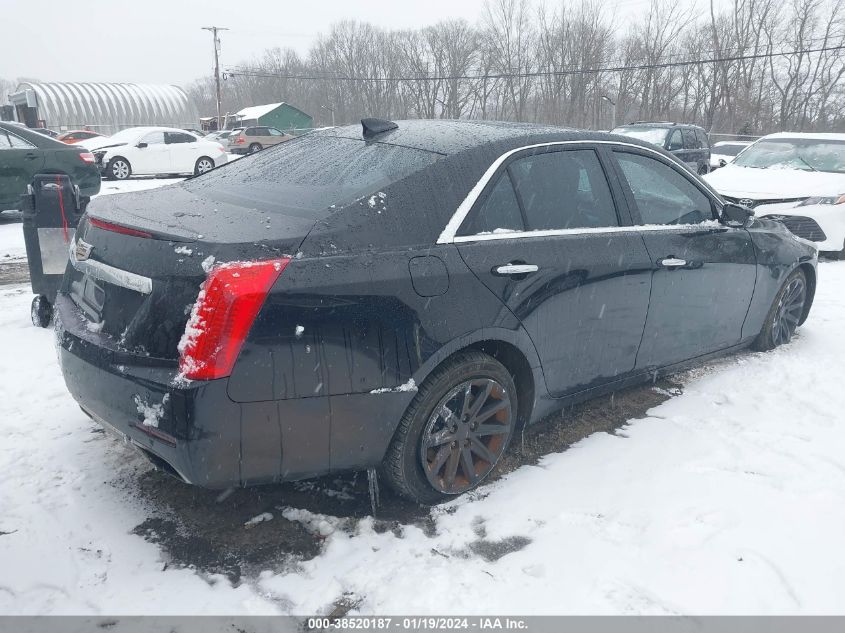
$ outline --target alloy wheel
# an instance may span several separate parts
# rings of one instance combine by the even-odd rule
[[[209,159],[201,159],[197,164],[197,173],[201,174],[211,170],[214,166]]]
[[[114,177],[120,180],[128,178],[129,172],[129,167],[126,162],[121,160],[113,161],[112,168],[112,173]]]
[[[797,276],[787,285],[782,294],[774,318],[772,329],[772,340],[776,346],[789,342],[795,331],[802,315],[806,298],[806,285],[803,277]]]
[[[466,381],[453,388],[438,404],[430,417],[422,434],[420,449],[421,465],[430,484],[438,491],[447,494],[458,494],[472,488],[491,471],[503,453],[514,422],[510,397],[502,385],[490,378],[479,378]]]

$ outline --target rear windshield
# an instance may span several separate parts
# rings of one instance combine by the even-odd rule
[[[664,145],[669,128],[665,127],[655,127],[643,125],[638,125],[634,126],[628,126],[615,128],[612,133],[623,135],[638,139],[661,147]]]
[[[231,163],[222,168],[185,182],[184,186],[190,191],[243,206],[252,206],[302,217],[314,217],[329,207],[346,205],[364,196],[373,194],[385,187],[429,166],[439,158],[439,154],[400,146],[327,136],[309,135],[297,138]]]

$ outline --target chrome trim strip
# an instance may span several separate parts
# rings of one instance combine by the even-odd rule
[[[656,149],[622,141],[598,140],[588,140],[556,141],[523,146],[507,151],[496,159],[485,172],[458,207],[437,240],[436,244],[443,244],[467,241],[480,241],[488,239],[505,239],[517,237],[537,237],[553,235],[566,235],[597,232],[614,232],[632,230],[664,230],[668,228],[676,228],[680,225],[623,227],[607,227],[583,229],[564,229],[560,231],[530,231],[484,235],[456,237],[457,231],[474,205],[483,190],[502,164],[512,155],[523,150],[575,144],[588,146],[592,144],[619,145],[653,153],[665,159],[665,155]],[[716,191],[707,183],[702,180],[705,189],[716,204],[721,206],[723,202]]]
[[[481,241],[543,237],[598,234],[632,233],[662,231],[678,231],[728,229],[714,220],[698,224],[654,225],[621,226],[615,227],[577,228],[553,230],[519,231],[487,233],[465,236],[455,236],[450,243],[460,243]]]
[[[76,241],[71,241],[69,252],[69,261],[76,270],[87,274],[96,279],[117,285],[124,288],[149,295],[152,291],[152,282],[150,278],[116,268],[98,261],[89,259],[81,261],[76,259]]]

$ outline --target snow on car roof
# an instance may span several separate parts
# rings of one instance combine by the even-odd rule
[[[778,139],[797,139],[820,140],[826,140],[845,141],[845,134],[841,133],[815,133],[793,132],[778,132],[763,137],[759,140]]]

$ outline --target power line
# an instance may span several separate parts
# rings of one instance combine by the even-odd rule
[[[646,63],[627,65],[618,65],[594,68],[577,68],[543,71],[534,71],[464,75],[448,75],[407,77],[341,76],[325,74],[298,75],[292,74],[272,73],[258,70],[237,68],[227,69],[223,76],[240,76],[312,81],[321,80],[367,82],[404,82],[427,81],[476,80],[511,79],[550,76],[562,76],[622,72],[626,71],[681,67],[790,56],[845,50],[845,45],[835,46],[753,54],[749,55],[737,55],[699,60],[687,60],[683,61]]]

